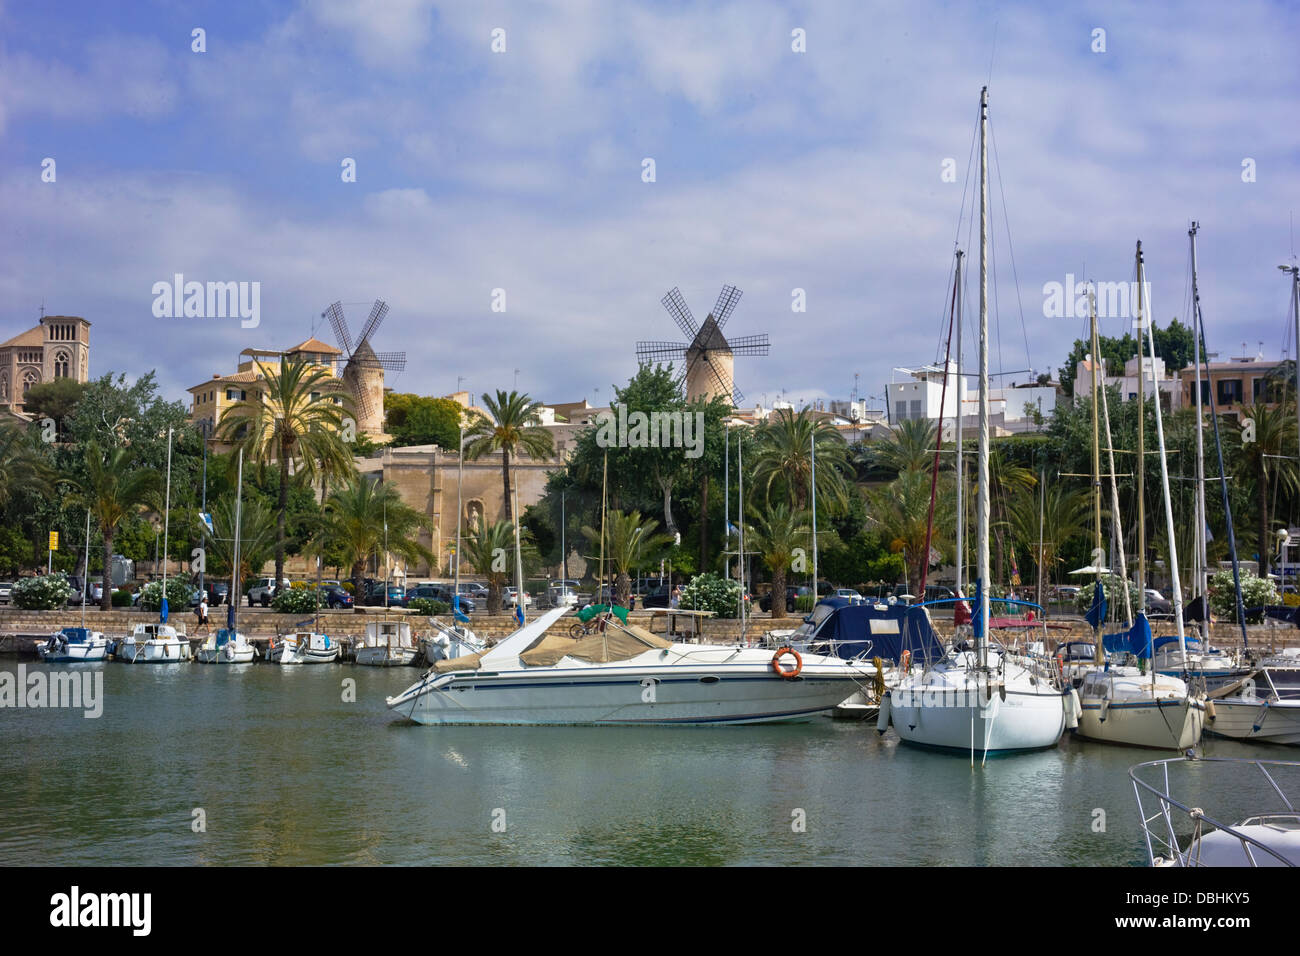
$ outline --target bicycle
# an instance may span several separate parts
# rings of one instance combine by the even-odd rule
[[[613,616],[612,612],[607,611],[599,614],[586,623],[576,622],[572,624],[569,630],[570,637],[576,640],[589,635],[604,632],[608,623]]]

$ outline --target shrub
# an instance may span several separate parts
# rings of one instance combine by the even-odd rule
[[[308,581],[296,581],[290,583],[290,588],[294,590],[302,590],[314,588],[315,586],[314,582]]]
[[[795,598],[795,608],[796,612],[802,612],[807,613],[813,610],[815,600],[814,595],[800,595]]]
[[[355,596],[356,588],[352,581],[348,580],[341,583],[340,587],[349,594]]]
[[[288,589],[282,590],[274,596],[271,602],[272,609],[280,613],[299,614],[313,612],[319,607],[319,592],[314,587],[300,588],[292,586]]]
[[[194,589],[185,579],[172,577],[167,579],[166,594],[170,612],[188,609],[191,595]],[[142,588],[139,606],[143,611],[159,611],[162,594],[162,581],[151,581]]]
[[[679,605],[682,609],[689,609],[713,611],[720,618],[737,618],[738,614],[740,587],[738,582],[724,579],[715,573],[707,572],[695,576],[683,589]]]
[[[1211,576],[1209,583],[1209,593],[1211,612],[1222,621],[1236,622],[1236,591],[1231,570],[1220,570]],[[1243,605],[1247,609],[1264,605],[1275,605],[1279,603],[1279,596],[1275,586],[1269,578],[1262,579],[1247,571],[1242,571],[1240,577]]]
[[[418,615],[427,616],[444,615],[451,613],[451,606],[445,602],[427,598],[413,598],[408,603],[408,607]]]
[[[45,610],[58,609],[65,606],[72,591],[66,575],[61,572],[45,576],[22,579],[14,584],[11,594],[11,600],[16,607],[26,610]]]
[[[112,591],[111,601],[113,607],[131,607],[133,595],[130,591],[122,589]]]
[[[1123,611],[1124,599],[1122,589],[1124,582],[1118,575],[1109,574],[1102,577],[1102,583],[1108,606],[1108,619],[1113,620],[1123,620]],[[1095,592],[1095,577],[1080,585],[1079,591],[1074,598],[1074,610],[1083,616],[1091,608]],[[1128,580],[1129,601],[1135,615],[1139,606],[1140,593],[1137,584]]]

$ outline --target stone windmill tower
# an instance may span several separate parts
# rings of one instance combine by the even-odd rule
[[[674,287],[660,301],[689,341],[680,343],[658,341],[637,343],[636,354],[639,363],[682,362],[682,369],[678,379],[679,386],[684,382],[686,401],[705,400],[722,397],[734,405],[740,405],[745,398],[734,382],[734,356],[739,355],[767,355],[770,348],[767,333],[745,336],[729,341],[722,331],[742,294],[736,286],[724,285],[713,310],[698,327],[678,288]]]
[[[404,352],[376,353],[370,344],[370,339],[377,331],[389,309],[385,302],[376,299],[355,346],[340,302],[334,302],[321,316],[329,318],[335,336],[343,353],[341,379],[353,397],[356,409],[358,434],[383,436],[385,420],[384,405],[385,371],[403,371],[407,360]]]

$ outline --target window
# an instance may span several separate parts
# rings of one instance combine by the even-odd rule
[[[897,401],[895,404],[895,415],[896,421],[903,421],[907,419],[907,401]]]
[[[922,401],[915,399],[911,401],[911,410],[910,417],[913,419],[919,419],[923,417],[922,412]]]
[[[68,353],[61,351],[55,356],[54,371],[55,378],[68,378],[70,363]]]
[[[1220,405],[1228,405],[1237,404],[1242,401],[1242,379],[1220,379],[1217,383],[1217,400]]]

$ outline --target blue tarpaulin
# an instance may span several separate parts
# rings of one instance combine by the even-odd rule
[[[1108,608],[1108,604],[1104,588],[1100,582],[1096,582],[1093,601],[1085,616],[1091,627],[1096,628],[1105,620]]]
[[[868,657],[880,656],[883,660],[898,661],[903,650],[910,650],[915,660],[931,660],[942,656],[943,648],[924,609],[905,605],[846,604],[833,612],[820,627],[809,646],[810,651],[823,642],[834,644],[825,650],[845,660],[864,654]]]

